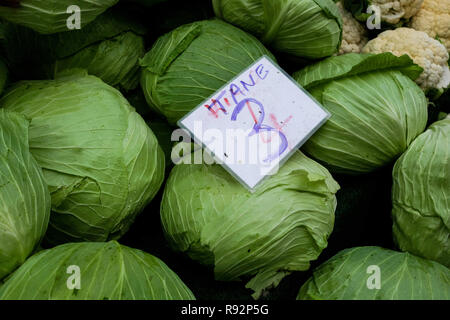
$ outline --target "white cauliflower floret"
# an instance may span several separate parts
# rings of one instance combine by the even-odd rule
[[[381,19],[386,22],[391,24],[395,24],[399,23],[401,19],[408,19],[415,15],[419,11],[424,0],[372,0],[371,3],[372,4],[379,7],[381,11]]]
[[[425,0],[420,10],[412,19],[409,25],[416,30],[426,32],[431,38],[437,38],[446,45],[447,51],[450,51],[450,0]]]
[[[381,33],[374,39],[368,42],[361,52],[366,53],[377,53],[390,52],[396,56],[400,56],[406,54],[417,64],[423,68],[424,70],[420,76],[416,81],[424,90],[432,88],[439,89],[447,88],[450,83],[450,73],[448,63],[449,55],[444,45],[438,41],[430,37],[424,32],[419,31],[409,28],[398,28],[398,29],[386,31]]]
[[[362,49],[368,40],[366,30],[352,15],[351,13],[346,10],[343,6],[341,2],[338,2],[337,5],[343,20],[343,30],[342,41],[340,49],[338,54],[340,55],[348,53],[360,53]]]

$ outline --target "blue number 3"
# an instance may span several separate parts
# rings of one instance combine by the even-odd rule
[[[262,132],[269,132],[276,131],[279,135],[281,140],[281,144],[277,153],[269,155],[266,159],[262,160],[265,162],[271,162],[281,156],[288,146],[288,142],[286,136],[280,131],[274,128],[264,124],[263,123],[265,116],[264,108],[262,104],[258,100],[251,98],[247,98],[238,103],[233,112],[231,117],[231,121],[236,121],[239,114],[247,103],[254,103],[259,107],[260,111],[260,115],[258,121],[254,124],[252,132],[250,132],[249,137],[255,134],[258,134]]]

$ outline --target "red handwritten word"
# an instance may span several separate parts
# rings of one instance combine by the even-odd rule
[[[211,113],[215,118],[218,118],[218,114],[216,109],[215,111],[212,107],[209,106],[211,105],[204,105]]]

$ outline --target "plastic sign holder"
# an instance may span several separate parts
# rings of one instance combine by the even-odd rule
[[[189,132],[196,143],[201,145],[208,154],[246,187],[252,193],[265,178],[276,173],[282,164],[323,125],[331,115],[294,80],[274,63],[268,56],[264,56],[244,71],[184,117],[178,121],[178,125]]]

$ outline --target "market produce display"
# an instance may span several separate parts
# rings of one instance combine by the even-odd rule
[[[376,10],[380,12],[380,20],[391,25],[400,25],[414,16],[419,12],[424,1],[425,0],[340,0],[343,1],[346,8],[351,11],[356,18],[361,21],[365,21],[371,16],[367,9],[372,8],[372,12]]]
[[[207,20],[181,26],[173,31],[160,37],[141,61],[142,68],[141,85],[149,105],[152,109],[166,117],[169,123],[174,124],[183,116],[236,76],[244,69],[263,55],[273,56],[257,39],[237,28],[220,20]]]
[[[449,58],[450,0],[0,0],[0,300],[227,300],[240,301],[289,300],[303,305],[305,300],[450,300],[450,79]],[[282,73],[329,113],[329,118],[298,148],[288,145],[293,155],[252,192],[198,146],[176,123],[197,107],[213,109],[220,89],[266,55]],[[249,105],[242,109],[252,124],[256,139],[270,144],[272,138],[255,129],[268,128],[280,135],[300,124],[259,109],[263,122]],[[228,108],[252,95],[263,75],[256,66],[241,90],[229,90]],[[284,87],[285,97],[275,97],[277,90],[257,94],[272,95],[281,110],[297,107],[292,94]]]
[[[408,253],[401,253],[377,247],[358,247],[344,250],[314,270],[313,275],[301,288],[297,298],[304,300],[322,300],[326,299],[339,300],[445,300],[450,299],[450,270],[443,265],[417,257]],[[384,271],[379,285],[367,276],[377,268]],[[378,290],[370,290],[371,286],[379,286]]]
[[[265,44],[277,51],[283,52],[294,56],[314,59],[329,56],[336,52],[340,46],[342,34],[342,18],[332,0],[282,0],[278,1],[256,0],[212,0],[216,16],[247,31],[256,36]]]
[[[446,47],[449,52],[450,50],[450,32],[449,28],[450,14],[450,0],[424,0],[424,1],[418,13],[411,18],[409,25],[413,29],[426,32],[429,36],[442,42]]]
[[[367,30],[357,21],[349,11],[347,11],[341,1],[337,1],[336,4],[339,10],[340,14],[342,18],[342,40],[341,45],[339,49],[339,54],[352,53],[360,53],[362,49],[368,40],[367,34]]]
[[[87,242],[66,244],[37,253],[18,269],[7,283],[0,288],[0,299],[20,300],[18,299],[37,300],[49,299],[54,300],[191,300],[196,299],[192,293],[173,271],[168,268],[166,264],[159,259],[147,253],[121,245],[115,241],[105,243],[99,242],[91,243]],[[76,265],[83,273],[83,287],[87,287],[87,290],[67,290],[66,277],[67,271],[72,265]],[[72,286],[77,287],[77,281],[75,277],[72,281]],[[76,271],[72,273],[76,276]]]
[[[253,195],[236,181],[231,181],[228,173],[218,165],[180,165],[173,169],[167,182],[161,206],[161,218],[164,230],[170,243],[176,250],[184,252],[201,263],[213,266],[217,280],[235,280],[243,276],[254,276],[246,286],[255,291],[254,297],[258,298],[264,289],[277,284],[290,271],[307,270],[311,260],[315,260],[327,245],[327,239],[331,233],[334,222],[334,213],[336,206],[335,192],[340,188],[325,168],[298,152],[283,166],[277,174],[263,184]]]
[[[69,14],[78,10],[83,17],[79,25],[84,26],[90,23],[99,15],[110,7],[116,4],[120,0],[104,0],[100,1],[82,0],[75,3],[71,0],[5,0],[0,6],[0,18],[10,21],[14,23],[28,27],[42,34],[50,34],[68,31],[67,23]]]
[[[399,248],[425,258],[437,261],[450,268],[450,212],[449,208],[450,198],[450,164],[449,160],[450,142],[450,115],[447,118],[434,123],[412,143],[410,147],[397,161],[394,167],[392,196],[393,204],[393,233]],[[426,185],[419,183],[426,180]]]
[[[49,35],[43,35],[28,28],[9,23],[0,24],[0,28],[3,32],[3,45],[5,49],[4,57],[17,78],[30,79],[53,79],[59,72],[72,68],[84,68],[92,75],[97,76],[110,85],[125,90],[135,89],[139,82],[139,70],[138,59],[143,57],[145,52],[143,36],[146,32],[146,28],[135,21],[131,16],[122,14],[115,10],[109,10],[84,28],[68,32]]]
[[[43,177],[42,171],[30,152],[28,141],[28,121],[20,115],[0,109],[0,123],[1,127],[0,142],[0,198],[1,202],[0,213],[0,280],[11,272],[17,267],[20,266],[40,243],[47,229],[50,213],[50,194]]]
[[[418,31],[408,28],[399,28],[383,32],[374,39],[370,40],[364,47],[362,53],[375,53],[390,52],[398,56],[406,54],[418,65],[422,67],[423,71],[416,81],[423,89],[442,89],[447,88],[450,84],[450,72],[448,63],[449,55],[445,46],[437,40],[433,39],[424,32]]]
[[[103,241],[120,238],[128,229],[136,216],[155,195],[162,183],[164,172],[164,157],[156,138],[140,115],[136,113],[119,91],[107,85],[98,78],[81,73],[70,73],[55,80],[41,81],[22,81],[13,86],[3,96],[0,103],[5,110],[17,112],[31,119],[29,131],[30,150],[42,169],[52,197],[52,214],[47,237],[50,242],[61,243],[77,240]]]
[[[427,102],[424,94],[409,77],[415,79],[421,71],[407,56],[397,58],[391,54],[356,54],[352,53],[326,59],[316,64],[311,65],[294,74],[294,78],[316,98],[332,115],[331,119],[305,144],[304,148],[307,153],[330,166],[334,171],[352,173],[370,172],[395,160],[425,128],[427,120]]]

